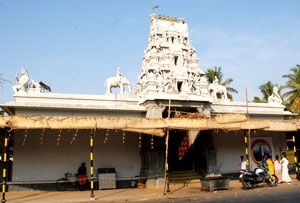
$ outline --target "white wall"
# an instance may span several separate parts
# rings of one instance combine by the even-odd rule
[[[217,151],[217,165],[222,164],[220,171],[222,173],[233,173],[238,172],[238,166],[240,162],[240,156],[243,155],[245,156],[244,132],[240,131],[219,131],[213,133],[213,138],[215,147]],[[254,131],[256,132],[251,131],[250,139],[254,139],[256,137],[268,137],[272,138],[273,146],[273,159],[276,154],[280,155],[280,151],[285,148],[286,144],[285,133],[281,132]]]
[[[78,135],[75,137],[75,130],[63,130],[59,141],[57,141],[59,137],[59,130],[45,130],[44,136],[42,136],[42,130],[29,130],[26,137],[25,131],[16,131],[14,138],[14,146],[13,181],[32,181],[55,180],[63,176],[64,173],[68,171],[76,174],[78,168],[82,162],[86,162],[88,176],[90,173],[90,130],[79,130]],[[97,131],[94,140],[94,178],[97,174],[97,168],[116,168],[116,177],[134,177],[140,173],[141,162],[138,145],[138,134],[126,132],[126,137],[124,145],[122,142],[122,135],[123,131],[109,131],[108,141],[104,145],[104,140],[106,131]],[[76,139],[71,145],[72,138]]]

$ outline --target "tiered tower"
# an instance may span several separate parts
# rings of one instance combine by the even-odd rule
[[[203,100],[209,100],[208,82],[205,77],[205,72],[201,70],[198,64],[199,61],[194,48],[190,42],[188,30],[188,26],[184,18],[179,18],[161,15],[156,16],[153,11],[150,16],[151,23],[147,49],[144,54],[141,74],[138,79],[137,88],[137,92],[140,97],[150,96],[153,98],[161,97],[167,93],[170,95],[184,95],[185,100],[187,96],[201,96]]]

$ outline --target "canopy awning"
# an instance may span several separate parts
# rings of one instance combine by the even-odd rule
[[[224,115],[218,116],[214,119],[204,118],[142,118],[116,117],[105,117],[69,116],[65,117],[41,116],[28,116],[24,115],[10,116],[0,116],[0,128],[8,127],[15,130],[22,129],[114,129],[149,134],[159,136],[164,136],[166,130],[178,129],[181,130],[212,130],[216,129],[229,130],[250,130],[259,129],[269,131],[297,131],[297,122],[292,120],[247,120],[246,116],[241,114],[235,115]]]

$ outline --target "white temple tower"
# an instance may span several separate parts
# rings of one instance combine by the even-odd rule
[[[188,30],[188,26],[183,17],[178,20],[174,17],[159,15],[157,18],[153,11],[150,16],[151,23],[147,49],[144,54],[141,74],[138,79],[137,86],[137,92],[140,97],[143,97],[151,95],[152,98],[159,98],[167,93],[174,96],[179,95],[185,95],[185,99],[190,96],[201,96],[201,101],[209,101],[208,84],[205,77],[205,72],[201,70],[198,64],[199,61],[194,48],[190,42]]]

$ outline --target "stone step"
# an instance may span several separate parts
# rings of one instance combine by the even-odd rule
[[[172,183],[188,183],[192,181],[193,180],[200,181],[200,177],[196,172],[192,171],[174,171],[169,173],[169,182]]]

